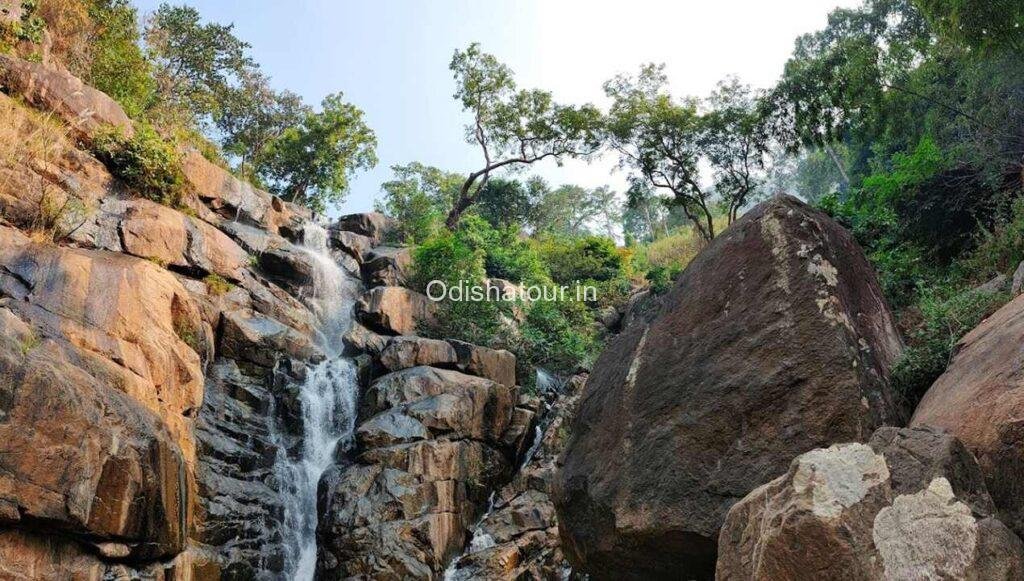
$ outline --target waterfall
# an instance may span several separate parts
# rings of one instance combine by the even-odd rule
[[[280,445],[275,470],[280,485],[284,512],[283,534],[285,546],[285,574],[296,581],[313,580],[316,564],[317,488],[320,477],[334,462],[336,450],[351,447],[355,427],[358,390],[355,367],[351,360],[342,356],[343,346],[341,337],[351,324],[354,301],[360,290],[360,282],[345,272],[329,254],[326,231],[318,225],[309,224],[304,231],[303,248],[315,265],[308,296],[301,297],[319,319],[319,343],[327,357],[307,371],[305,380],[298,388],[297,398],[301,411],[301,441],[297,452],[288,453],[287,445]],[[285,442],[284,436],[279,436],[279,442]]]

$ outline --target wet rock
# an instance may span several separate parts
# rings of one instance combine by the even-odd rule
[[[566,450],[554,494],[564,549],[577,570],[598,577],[627,572],[636,578],[677,575],[709,579],[714,573],[718,534],[728,508],[760,484],[783,474],[794,456],[836,441],[865,441],[877,426],[901,420],[888,384],[890,368],[900,353],[901,343],[871,267],[849,234],[828,217],[790,197],[778,197],[754,208],[710,244],[686,269],[650,324],[632,324],[610,342],[595,365]]]
[[[322,359],[325,355],[314,345],[310,336],[302,334],[274,319],[257,315],[251,311],[232,311],[223,313],[220,342],[218,351],[222,356],[272,369],[282,357],[289,357],[302,361],[316,361]]]
[[[263,273],[270,279],[284,288],[290,290],[292,294],[299,294],[300,290],[311,283],[316,272],[316,265],[312,256],[303,249],[286,242],[282,238],[266,248],[258,255],[259,265]]]
[[[574,376],[565,382],[558,393],[545,394],[551,411],[541,412],[542,404],[534,405],[540,415],[525,407],[517,407],[512,425],[506,435],[516,431],[526,436],[518,439],[519,451],[516,455],[523,464],[509,483],[498,490],[492,510],[474,530],[472,545],[447,572],[454,581],[474,579],[562,579],[569,567],[561,550],[554,506],[550,498],[558,457],[562,452],[568,439],[568,421],[576,414],[586,377]],[[536,421],[536,429],[517,429],[520,424],[533,427]],[[533,456],[523,458],[528,448]]]
[[[394,220],[378,212],[368,212],[345,215],[339,218],[332,226],[331,230],[348,231],[371,238],[374,245],[380,244],[395,227]]]
[[[389,342],[389,337],[375,333],[358,323],[353,323],[352,327],[346,333],[343,338],[344,345],[351,350],[368,354],[375,357],[379,357]]]
[[[10,94],[18,95],[35,107],[54,114],[68,125],[77,137],[88,141],[103,127],[115,127],[130,136],[134,131],[131,121],[118,104],[105,94],[87,85],[66,71],[48,67],[6,55],[0,55],[0,87]]]
[[[992,516],[990,500],[980,472],[968,450],[952,436],[937,430],[881,428],[868,444],[841,444],[808,452],[795,459],[786,475],[756,489],[731,509],[722,530],[716,578],[721,580],[776,579],[1015,579],[1024,574],[1024,544],[1004,525]]]
[[[1002,520],[1019,534],[1024,534],[1024,432],[1020,418],[1024,410],[1024,394],[1020,389],[1024,363],[1021,354],[1021,346],[1024,342],[1024,297],[1018,296],[979,325],[961,340],[946,371],[926,393],[916,410],[910,424],[914,426],[932,425],[948,430],[962,441],[977,458]]]
[[[433,324],[437,306],[423,294],[401,287],[376,287],[368,291],[356,305],[356,312],[360,322],[374,330],[388,335],[414,335],[421,324]]]

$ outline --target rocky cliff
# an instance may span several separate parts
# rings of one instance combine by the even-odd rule
[[[195,151],[181,151],[186,194],[175,208],[138,197],[91,153],[90,142],[109,126],[130,134],[134,125],[114,101],[65,72],[9,57],[0,57],[0,108],[9,130],[0,175],[0,564],[0,577],[16,579],[264,579],[321,577],[436,578],[466,549],[495,489],[507,483],[530,447],[542,412],[539,399],[520,393],[512,354],[463,343],[416,338],[417,324],[432,317],[433,303],[404,287],[409,250],[379,245],[390,223],[378,213],[346,216],[332,224],[239,180]]]

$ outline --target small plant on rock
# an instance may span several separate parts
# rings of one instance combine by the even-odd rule
[[[94,140],[93,151],[99,159],[105,163],[112,173],[137,194],[145,198],[170,206],[179,205],[185,186],[185,179],[181,167],[180,155],[173,144],[165,140],[149,125],[137,124],[134,136],[128,137],[123,132],[113,128],[102,131]]]

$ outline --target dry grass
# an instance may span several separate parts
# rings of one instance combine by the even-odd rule
[[[71,146],[67,138],[69,130],[51,114],[43,114],[25,106],[14,99],[0,97],[0,198],[5,198],[19,210],[16,215],[7,216],[8,208],[0,207],[5,216],[29,231],[32,238],[38,241],[59,242],[85,220],[85,209],[80,200],[69,195],[43,175],[48,167]]]

